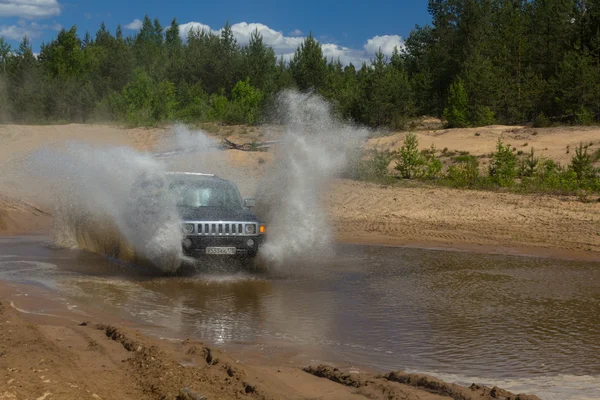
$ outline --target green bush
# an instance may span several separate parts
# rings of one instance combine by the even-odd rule
[[[535,151],[533,147],[531,147],[529,155],[521,160],[519,173],[519,177],[523,178],[524,177],[532,177],[537,173],[539,161],[539,158],[535,156]]]
[[[492,155],[489,168],[489,175],[493,183],[503,187],[509,187],[514,185],[514,181],[517,176],[517,164],[518,160],[516,155],[509,144],[507,147],[503,143],[501,139],[498,139],[496,150]]]
[[[422,173],[422,177],[429,179],[437,179],[441,177],[443,165],[439,158],[436,156],[437,150],[433,143],[430,149],[422,152],[422,155],[425,161],[425,167]]]
[[[125,86],[121,94],[114,97],[113,100],[114,107],[118,116],[133,125],[151,125],[163,120],[167,120],[172,119],[175,110],[177,106],[175,85],[171,82],[167,81],[156,82],[144,71],[140,69],[135,69],[132,81]]]
[[[177,100],[179,105],[179,109],[176,114],[176,118],[179,120],[188,122],[195,121],[204,121],[209,120],[209,111],[211,106],[210,101],[210,96],[204,91],[200,82],[197,83],[192,85],[181,84],[177,93]]]
[[[252,86],[248,77],[245,81],[238,81],[232,90],[232,100],[234,104],[241,109],[245,120],[244,122],[250,125],[254,125],[260,122],[260,118],[262,109],[262,103],[264,99],[264,95],[262,91]]]
[[[592,161],[592,157],[588,153],[587,148],[584,148],[581,142],[579,147],[575,149],[576,154],[572,159],[569,168],[571,170],[576,174],[576,179],[580,182],[582,186],[586,186],[587,184],[595,179],[597,175],[597,170],[594,166]]]
[[[469,155],[457,156],[454,163],[448,170],[446,177],[449,182],[452,186],[462,187],[467,186],[474,186],[477,184],[479,177],[479,161],[475,156]]]
[[[447,122],[447,128],[460,128],[469,126],[468,119],[468,100],[467,93],[461,80],[460,79],[451,84],[450,93],[448,99],[448,105],[443,112],[443,117]]]
[[[212,95],[210,101],[211,105],[207,115],[210,120],[217,120],[232,124],[246,124],[253,125],[259,123],[262,111],[262,106],[264,98],[263,92],[251,85],[248,78],[244,81],[239,81],[232,90],[232,99],[228,100],[224,93],[216,94]]]
[[[575,115],[575,123],[578,125],[592,125],[594,121],[594,115],[590,112],[582,105],[579,109],[579,110],[574,113]]]
[[[548,118],[543,112],[538,115],[534,121],[533,126],[533,127],[538,128],[550,127],[552,124],[549,118]]]
[[[397,155],[397,163],[396,168],[404,179],[411,179],[419,176],[422,169],[425,163],[425,161],[418,149],[418,139],[414,133],[408,133],[405,137],[402,145]]]
[[[343,175],[344,177],[352,179],[370,181],[380,181],[388,176],[388,172],[387,168],[392,160],[393,156],[390,152],[380,150],[375,148],[367,150],[361,149],[357,149],[350,157],[349,166]]]
[[[487,107],[477,107],[475,112],[471,119],[473,126],[486,126],[495,124],[496,119],[495,118],[495,114],[490,108],[486,106]]]

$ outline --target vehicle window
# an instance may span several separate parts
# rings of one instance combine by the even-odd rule
[[[228,182],[219,182],[209,181],[191,182],[178,182],[171,184],[171,190],[174,194],[178,206],[199,207],[213,207],[234,209],[238,209],[242,208],[242,200],[236,187]]]

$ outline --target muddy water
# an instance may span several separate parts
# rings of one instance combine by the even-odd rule
[[[199,337],[217,344],[281,342],[318,350],[325,360],[352,363],[380,370],[402,369],[431,373],[444,379],[467,384],[476,382],[500,385],[508,389],[535,393],[546,399],[600,399],[600,263],[413,249],[339,245],[336,256],[319,264],[289,266],[287,272],[255,274],[214,269],[208,272],[165,278],[128,265],[121,265],[93,255],[56,249],[45,244],[44,238],[0,238],[0,279],[46,286],[79,302],[98,305],[125,318],[166,327],[182,335]]]

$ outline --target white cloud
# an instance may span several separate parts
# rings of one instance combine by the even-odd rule
[[[124,25],[125,29],[132,30],[139,30],[141,29],[143,24],[141,20],[138,19],[134,19],[131,23]]]
[[[14,25],[8,26],[3,24],[0,28],[0,36],[10,40],[19,41],[25,36],[28,36],[29,38],[33,38],[36,36],[34,32],[18,26]]]
[[[29,19],[38,19],[61,15],[61,7],[57,0],[0,0],[0,16],[5,17],[17,17]]]
[[[202,31],[211,32],[215,32],[211,30],[210,26],[196,22],[190,22],[189,23],[181,24],[179,27],[180,31],[180,35],[184,40],[188,37],[190,29],[198,32]]]
[[[231,29],[236,39],[240,45],[244,45],[248,44],[252,33],[256,30],[262,35],[264,43],[273,48],[277,57],[282,56],[286,60],[290,60],[299,46],[305,39],[301,31],[297,30],[290,32],[288,36],[265,25],[260,23],[252,23],[242,22],[231,25]],[[361,66],[363,62],[368,62],[381,46],[383,53],[390,56],[397,45],[399,49],[404,46],[401,37],[396,35],[389,36],[376,36],[368,40],[362,49],[355,49],[338,45],[333,43],[321,42],[323,53],[326,58],[336,60],[339,58],[342,64],[347,65],[351,63],[357,67]],[[207,25],[197,22],[190,22],[180,25],[180,35],[186,40],[190,30],[205,31],[220,34],[221,30],[213,30]]]
[[[257,23],[249,23],[243,22],[232,25],[231,28],[236,38],[241,45],[248,44],[252,33],[256,30],[261,34],[265,43],[273,48],[276,54],[293,53],[305,38],[301,37],[294,37],[284,36],[282,32],[276,31],[263,24]]]
[[[386,35],[382,36],[376,36],[368,40],[366,44],[364,45],[364,49],[370,54],[375,54],[380,48],[384,55],[391,56],[395,48],[399,48],[397,49],[400,50],[404,48],[404,41],[400,36],[396,35]]]
[[[303,36],[303,32],[301,30],[297,29],[293,30],[294,31],[289,32],[289,36],[296,37]]]
[[[36,22],[27,23],[26,21],[21,20],[15,25],[4,25],[0,26],[0,36],[10,40],[21,41],[25,35],[26,36],[31,39],[42,37],[45,30],[53,30],[58,31],[62,29],[62,25],[58,24],[40,24]]]

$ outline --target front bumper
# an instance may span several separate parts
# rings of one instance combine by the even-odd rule
[[[264,235],[252,236],[207,236],[189,235],[184,237],[182,244],[183,251],[186,256],[195,257],[224,257],[221,255],[206,255],[206,247],[236,247],[236,255],[228,255],[231,257],[254,257],[257,255],[259,248],[264,242]],[[249,245],[249,240],[253,241],[252,245]]]

